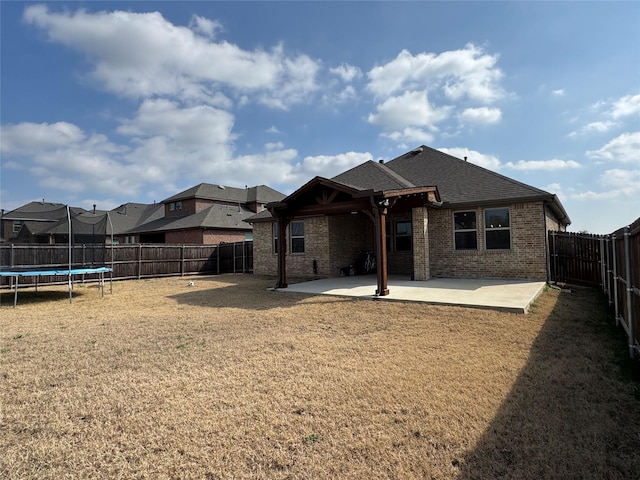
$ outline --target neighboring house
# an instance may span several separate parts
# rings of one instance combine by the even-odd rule
[[[56,203],[34,201],[8,212],[3,211],[0,217],[0,238],[3,243],[36,243],[51,244],[56,243],[55,234],[51,231],[62,222],[67,222],[67,205]],[[78,215],[84,213],[84,208],[71,207],[71,214]]]
[[[422,146],[386,163],[368,161],[331,179],[316,177],[282,200],[267,205],[268,210],[247,219],[254,227],[254,273],[278,275],[278,287],[286,287],[287,275],[332,277],[340,275],[341,269],[353,262],[358,252],[374,251],[377,259],[378,294],[387,295],[387,274],[405,275],[416,280],[425,280],[435,277],[497,277],[547,279],[547,230],[564,230],[570,221],[562,205],[555,195],[522,183],[428,147]]]
[[[114,244],[150,243],[173,244],[217,244],[223,242],[234,242],[252,239],[252,227],[244,220],[263,210],[267,203],[281,200],[285,195],[264,185],[243,189],[202,183],[156,204],[126,203],[108,212],[71,207],[74,243],[111,243],[112,231]],[[1,215],[2,238],[5,243],[42,243],[51,244],[68,243],[67,206],[59,203],[33,202]]]
[[[111,210],[109,213],[109,217],[113,226],[113,242],[115,245],[122,244],[131,244],[140,243],[140,235],[130,232],[141,225],[155,221],[164,217],[164,205],[160,204],[146,204],[129,202]],[[110,245],[111,239],[108,235],[107,242]],[[109,226],[108,233],[111,231]]]
[[[139,223],[124,233],[142,243],[193,244],[217,244],[223,242],[234,242],[252,239],[252,227],[244,220],[263,210],[267,203],[281,200],[285,195],[264,185],[247,188],[238,188],[202,183],[166,199],[161,203],[162,215],[156,215],[148,221]]]

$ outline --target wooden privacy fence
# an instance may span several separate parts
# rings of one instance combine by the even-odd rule
[[[565,283],[600,287],[608,297],[608,301],[614,312],[616,323],[623,328],[629,341],[629,351],[632,358],[640,358],[640,217],[631,225],[620,229],[609,235],[591,235],[549,231],[549,256],[550,260],[549,277],[552,282]]]
[[[214,245],[178,245],[138,244],[110,246],[100,245],[80,245],[72,246],[72,268],[85,268],[97,266],[113,267],[113,279],[136,279],[167,276],[180,276],[198,274],[247,273],[253,271],[253,246],[251,241]],[[69,247],[64,245],[0,245],[0,270],[67,269],[69,265]],[[50,277],[49,281],[44,277],[37,282],[40,284],[65,282],[66,278]],[[1,286],[9,286],[9,279],[3,276]]]

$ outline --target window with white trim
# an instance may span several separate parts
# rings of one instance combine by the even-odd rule
[[[510,249],[510,215],[509,208],[503,208],[486,209],[484,212],[485,224],[485,245],[486,249]]]
[[[462,212],[454,212],[454,241],[456,250],[477,250],[477,232],[476,211],[464,211]]]
[[[304,221],[293,221],[290,223],[291,253],[304,253],[305,249],[304,228]]]
[[[14,220],[13,223],[13,233],[18,233],[22,227],[22,221],[18,220]]]

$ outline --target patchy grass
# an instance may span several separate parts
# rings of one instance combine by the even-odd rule
[[[114,293],[101,299],[95,286],[78,287],[71,305],[63,287],[43,287],[43,293],[20,292],[18,307],[13,309],[11,292],[1,294],[0,321],[0,479],[109,478],[413,478],[634,479],[640,470],[640,404],[638,386],[621,366],[619,336],[608,323],[606,309],[597,292],[582,289],[569,293],[545,290],[529,315],[398,302],[381,302],[265,291],[274,281],[256,276],[195,277],[192,288],[184,277],[114,283]]]

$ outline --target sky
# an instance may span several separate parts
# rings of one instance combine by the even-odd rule
[[[156,203],[201,182],[241,187],[266,184],[287,195],[317,175],[329,178],[366,160],[391,159],[424,144],[557,195],[573,221],[570,230],[607,234],[640,218],[640,2],[224,2],[214,1],[25,2],[0,0],[0,208],[10,210],[37,199],[87,208],[110,209],[127,202]]]

